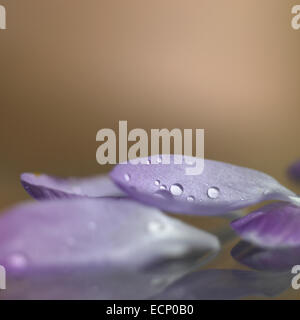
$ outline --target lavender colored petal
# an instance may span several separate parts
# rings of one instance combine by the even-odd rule
[[[300,203],[299,198],[291,191],[280,185],[275,179],[268,175],[258,171],[221,162],[210,160],[204,160],[204,171],[199,175],[185,175],[185,169],[191,167],[184,162],[181,164],[174,164],[174,158],[175,156],[171,155],[171,164],[160,163],[142,164],[133,164],[129,163],[117,165],[111,173],[111,177],[119,187],[131,197],[143,203],[157,207],[170,212],[201,215],[218,215],[249,206],[262,201],[272,199],[294,201]],[[195,160],[195,158],[185,156],[186,162]],[[168,155],[162,155],[161,158],[168,157]],[[182,188],[182,193],[178,188]],[[173,193],[175,184],[175,193]]]
[[[297,182],[300,182],[300,160],[298,160],[298,161],[292,164],[288,169],[288,174],[291,179]]]
[[[220,300],[227,300],[245,298],[245,297],[262,296],[273,297],[278,295],[290,287],[290,283],[291,275],[286,273],[268,273],[255,271],[233,270],[215,270],[211,269],[192,273],[185,276],[169,286],[166,290],[154,297],[154,299],[163,300]]]
[[[295,247],[300,246],[300,207],[290,204],[282,202],[277,202],[264,206],[257,210],[252,212],[246,216],[236,220],[231,223],[232,227],[242,239],[262,247],[271,248],[278,248]]]
[[[200,258],[218,251],[220,246],[217,238],[208,233],[189,226],[176,219],[171,218],[152,208],[146,207],[128,199],[117,199],[111,198],[89,199],[67,199],[24,204],[10,210],[0,217],[0,264],[7,269],[7,289],[3,294],[4,299],[69,299],[110,299],[130,299],[145,298],[157,293],[189,270]]]
[[[277,272],[290,271],[294,265],[299,264],[300,258],[300,247],[296,247],[276,249],[268,249],[259,247],[245,241],[241,241],[232,249],[231,254],[235,260],[244,265],[256,270]]]
[[[124,194],[111,180],[108,176],[102,175],[86,178],[68,178],[64,179],[46,175],[45,174],[23,173],[21,176],[21,182],[24,188],[28,193],[29,195],[38,200],[65,198],[77,198],[86,197],[93,198],[109,196],[124,196]]]

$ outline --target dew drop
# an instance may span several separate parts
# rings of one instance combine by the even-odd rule
[[[171,184],[170,190],[171,194],[175,196],[180,196],[183,192],[183,187],[179,184],[173,184],[172,186]]]
[[[219,195],[220,191],[217,187],[210,187],[207,191],[207,193],[208,197],[212,199],[216,199]]]
[[[129,174],[125,173],[127,174],[124,174],[124,177],[125,181],[128,181],[126,182],[130,181],[131,178]]]
[[[160,180],[157,180],[153,183],[157,186],[161,185],[160,184]]]
[[[195,199],[195,197],[193,196],[188,196],[187,199],[188,202],[193,202]]]
[[[160,188],[162,190],[166,190],[167,189],[166,185],[161,185]]]

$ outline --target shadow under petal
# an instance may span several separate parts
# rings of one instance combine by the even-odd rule
[[[288,271],[295,265],[300,264],[300,247],[282,248],[276,249],[269,249],[256,246],[246,241],[241,241],[232,249],[231,253],[232,257],[240,263],[249,267],[256,270],[267,271],[273,271],[277,272]]]
[[[278,295],[287,289],[290,285],[291,274],[286,273],[267,273],[255,271],[211,269],[202,271],[194,272],[182,278],[174,283],[161,293],[152,298],[154,299],[163,300],[225,300],[238,299],[253,296],[258,296],[273,297]]]
[[[31,270],[27,273],[15,274],[8,274],[7,282],[8,290],[2,291],[1,296],[2,300],[68,300],[105,300],[109,299],[116,300],[141,300],[148,299],[158,294],[164,290],[175,281],[206,263],[208,259],[204,253],[202,257],[192,256],[181,259],[153,261],[149,264],[136,266],[135,261],[129,261],[127,267],[121,266],[117,263],[108,262],[101,265],[71,266],[65,266],[35,270]],[[212,259],[215,254],[211,253],[207,255]]]

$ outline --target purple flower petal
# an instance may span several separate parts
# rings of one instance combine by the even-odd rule
[[[205,160],[204,165],[204,171],[199,175],[186,175],[186,168],[191,167],[186,164],[174,164],[174,156],[171,156],[171,164],[165,164],[161,162],[149,164],[120,164],[115,167],[111,173],[111,177],[119,187],[131,197],[143,203],[154,206],[167,211],[180,213],[204,215],[215,215],[222,214],[258,203],[264,200],[276,199],[279,200],[299,201],[295,194],[291,191],[282,186],[274,179],[268,175],[258,171],[212,160]],[[186,157],[186,162],[194,160],[196,158]],[[162,159],[169,156],[163,154]]]
[[[297,182],[300,182],[300,160],[298,160],[298,161],[292,164],[288,169],[288,174],[290,178]]]
[[[142,298],[139,280],[144,283],[145,296],[156,293],[184,273],[201,257],[210,252],[218,252],[220,243],[215,236],[184,224],[178,220],[171,218],[152,208],[146,207],[128,199],[100,198],[102,199],[82,199],[46,201],[21,205],[10,210],[0,217],[0,264],[6,268],[8,279],[6,294],[7,298],[95,298],[126,298]],[[164,268],[151,271],[151,267],[164,262]],[[126,292],[121,288],[122,282],[126,284]]]
[[[24,173],[21,176],[21,182],[25,190],[35,199],[40,200],[62,198],[75,198],[88,197],[92,198],[110,196],[124,196],[124,194],[111,180],[108,176],[102,175],[86,178],[69,178],[65,179],[49,176],[44,174]]]
[[[161,293],[154,297],[154,299],[165,300],[211,300],[221,300],[238,299],[251,296],[263,296],[272,297],[278,295],[290,286],[290,274],[272,273],[259,272],[255,271],[233,270],[203,270],[205,271],[194,272],[180,279],[168,287]]]
[[[300,258],[300,247],[296,247],[276,249],[268,249],[259,247],[245,241],[241,241],[232,249],[231,253],[232,257],[242,264],[247,266],[253,269],[265,271],[278,271],[276,272],[290,271],[294,265],[299,264]]]
[[[232,228],[238,233],[241,238],[262,247],[277,248],[293,247],[300,246],[300,207],[290,204],[280,202],[267,205],[251,213],[246,216],[236,220],[231,223]]]

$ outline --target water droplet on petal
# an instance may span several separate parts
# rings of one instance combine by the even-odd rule
[[[171,184],[170,190],[171,194],[175,196],[180,196],[183,192],[183,187],[179,184],[173,184],[172,186]]]
[[[210,187],[207,191],[207,193],[208,197],[212,199],[216,199],[219,195],[220,191],[217,187]]]
[[[125,181],[128,181],[126,182],[130,181],[131,178],[129,174],[125,173],[127,174],[124,174],[124,177]]]
[[[157,180],[153,183],[155,183],[155,185],[158,185],[156,186],[160,185],[160,180]]]
[[[162,190],[166,190],[167,189],[166,185],[161,185],[160,188]]]
[[[187,201],[192,202],[196,199],[195,198],[194,196],[188,196],[187,199]]]

